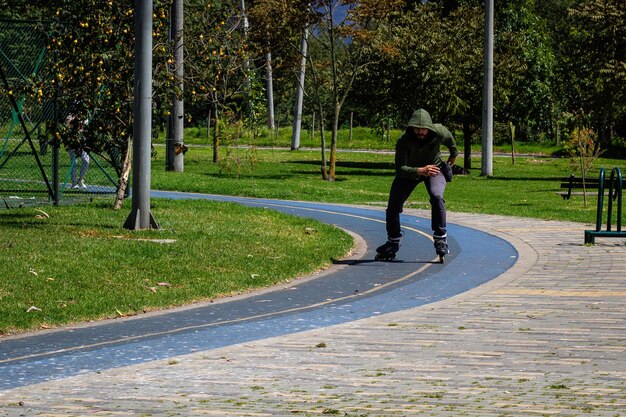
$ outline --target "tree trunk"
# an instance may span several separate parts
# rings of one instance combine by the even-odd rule
[[[469,122],[465,121],[464,120],[462,130],[463,128],[464,146],[464,168],[468,173],[471,168],[471,139],[473,134],[473,130]]]
[[[512,161],[512,165],[516,164],[515,163],[515,126],[513,122],[509,122],[509,130],[511,138],[511,144],[512,148],[511,149]]]
[[[215,121],[213,131],[213,163],[217,163],[219,160],[219,130],[220,128],[219,123],[220,123],[218,115],[217,107],[216,105],[215,114]]]
[[[351,110],[350,114],[350,118],[349,135],[349,139],[348,139],[351,143],[353,136],[353,113]]]
[[[184,140],[184,104],[182,95],[178,96],[175,93],[172,97],[171,115],[168,119],[168,132],[166,140],[166,160],[165,167],[167,171],[184,172],[184,153],[179,151],[182,148]],[[172,3],[171,14],[170,37],[173,43],[174,67],[172,71],[176,78],[181,94],[184,88],[183,79],[184,75],[183,40],[184,12],[183,0],[174,0]]]
[[[322,180],[328,180],[328,175],[326,155],[326,142],[325,138],[324,119],[323,112],[320,112],[320,126],[321,148],[321,156],[322,162],[321,168]]]
[[[339,116],[340,106],[336,104],[333,123],[332,132],[330,153],[329,168],[329,174],[327,180],[332,181],[336,180],[336,171],[337,149],[337,142],[339,122]]]
[[[212,111],[210,107],[208,111],[207,131],[207,137],[209,143],[211,139],[211,127]]]
[[[273,78],[272,67],[272,62],[271,53],[267,51],[266,56],[266,69],[267,81],[266,81],[267,99],[268,127],[272,132],[275,128],[274,103]]]
[[[308,42],[308,27],[304,27],[302,36],[300,50],[301,56],[301,60],[298,78],[298,83],[296,91],[296,97],[295,101],[293,126],[292,133],[291,150],[298,150],[300,146],[301,123],[302,119],[302,110],[304,94],[304,87],[306,71],[306,66]]]
[[[579,158],[579,162],[581,173],[583,189],[583,196],[584,206],[586,209],[587,205],[586,182],[586,178],[587,170],[585,166],[583,154],[582,152],[583,146],[581,138],[581,136],[579,133],[578,138],[578,149],[582,151]]]
[[[131,165],[132,157],[131,159],[132,153],[131,151],[132,147],[132,140],[129,138],[127,142],[127,147],[124,152],[124,156],[116,193],[116,196],[114,204],[114,209],[117,210],[121,209],[125,196],[132,164]]]
[[[556,125],[555,131],[556,129],[556,145],[557,147],[560,146],[560,127],[558,119]]]

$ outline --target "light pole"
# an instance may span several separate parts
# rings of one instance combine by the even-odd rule
[[[135,35],[136,39],[135,48],[134,87],[135,94],[134,101],[134,110],[132,180],[132,210],[123,227],[132,230],[159,228],[150,210],[151,127],[152,111],[152,22],[153,4],[152,0],[135,0]]]
[[[493,173],[493,57],[494,39],[493,35],[494,17],[494,0],[485,0],[485,41],[483,98],[482,125],[482,158],[481,175],[490,177]]]

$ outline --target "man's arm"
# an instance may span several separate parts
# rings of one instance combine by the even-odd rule
[[[454,164],[459,153],[456,144],[454,137],[450,131],[444,126],[441,126],[442,134],[443,137],[442,144],[448,148],[450,154],[447,161],[450,166]]]

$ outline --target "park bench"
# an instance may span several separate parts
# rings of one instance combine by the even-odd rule
[[[571,176],[561,178],[561,182],[560,189],[566,189],[567,192],[562,192],[558,193],[563,199],[568,200],[570,199],[572,195],[581,195],[584,193],[582,191],[578,192],[572,190],[577,189],[583,189],[589,190],[594,189],[598,189],[600,184],[600,178],[585,178],[584,185],[582,177],[577,177],[573,174],[569,175]],[[610,179],[604,177],[604,190],[608,190],[609,188]]]

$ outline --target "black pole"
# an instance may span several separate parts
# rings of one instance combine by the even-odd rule
[[[58,112],[58,85],[55,80],[54,90],[53,110],[52,137],[52,159],[53,181],[53,205],[58,206],[60,202],[59,185],[59,141],[57,137],[58,121],[59,121]],[[55,52],[54,57],[56,63],[56,54]]]

